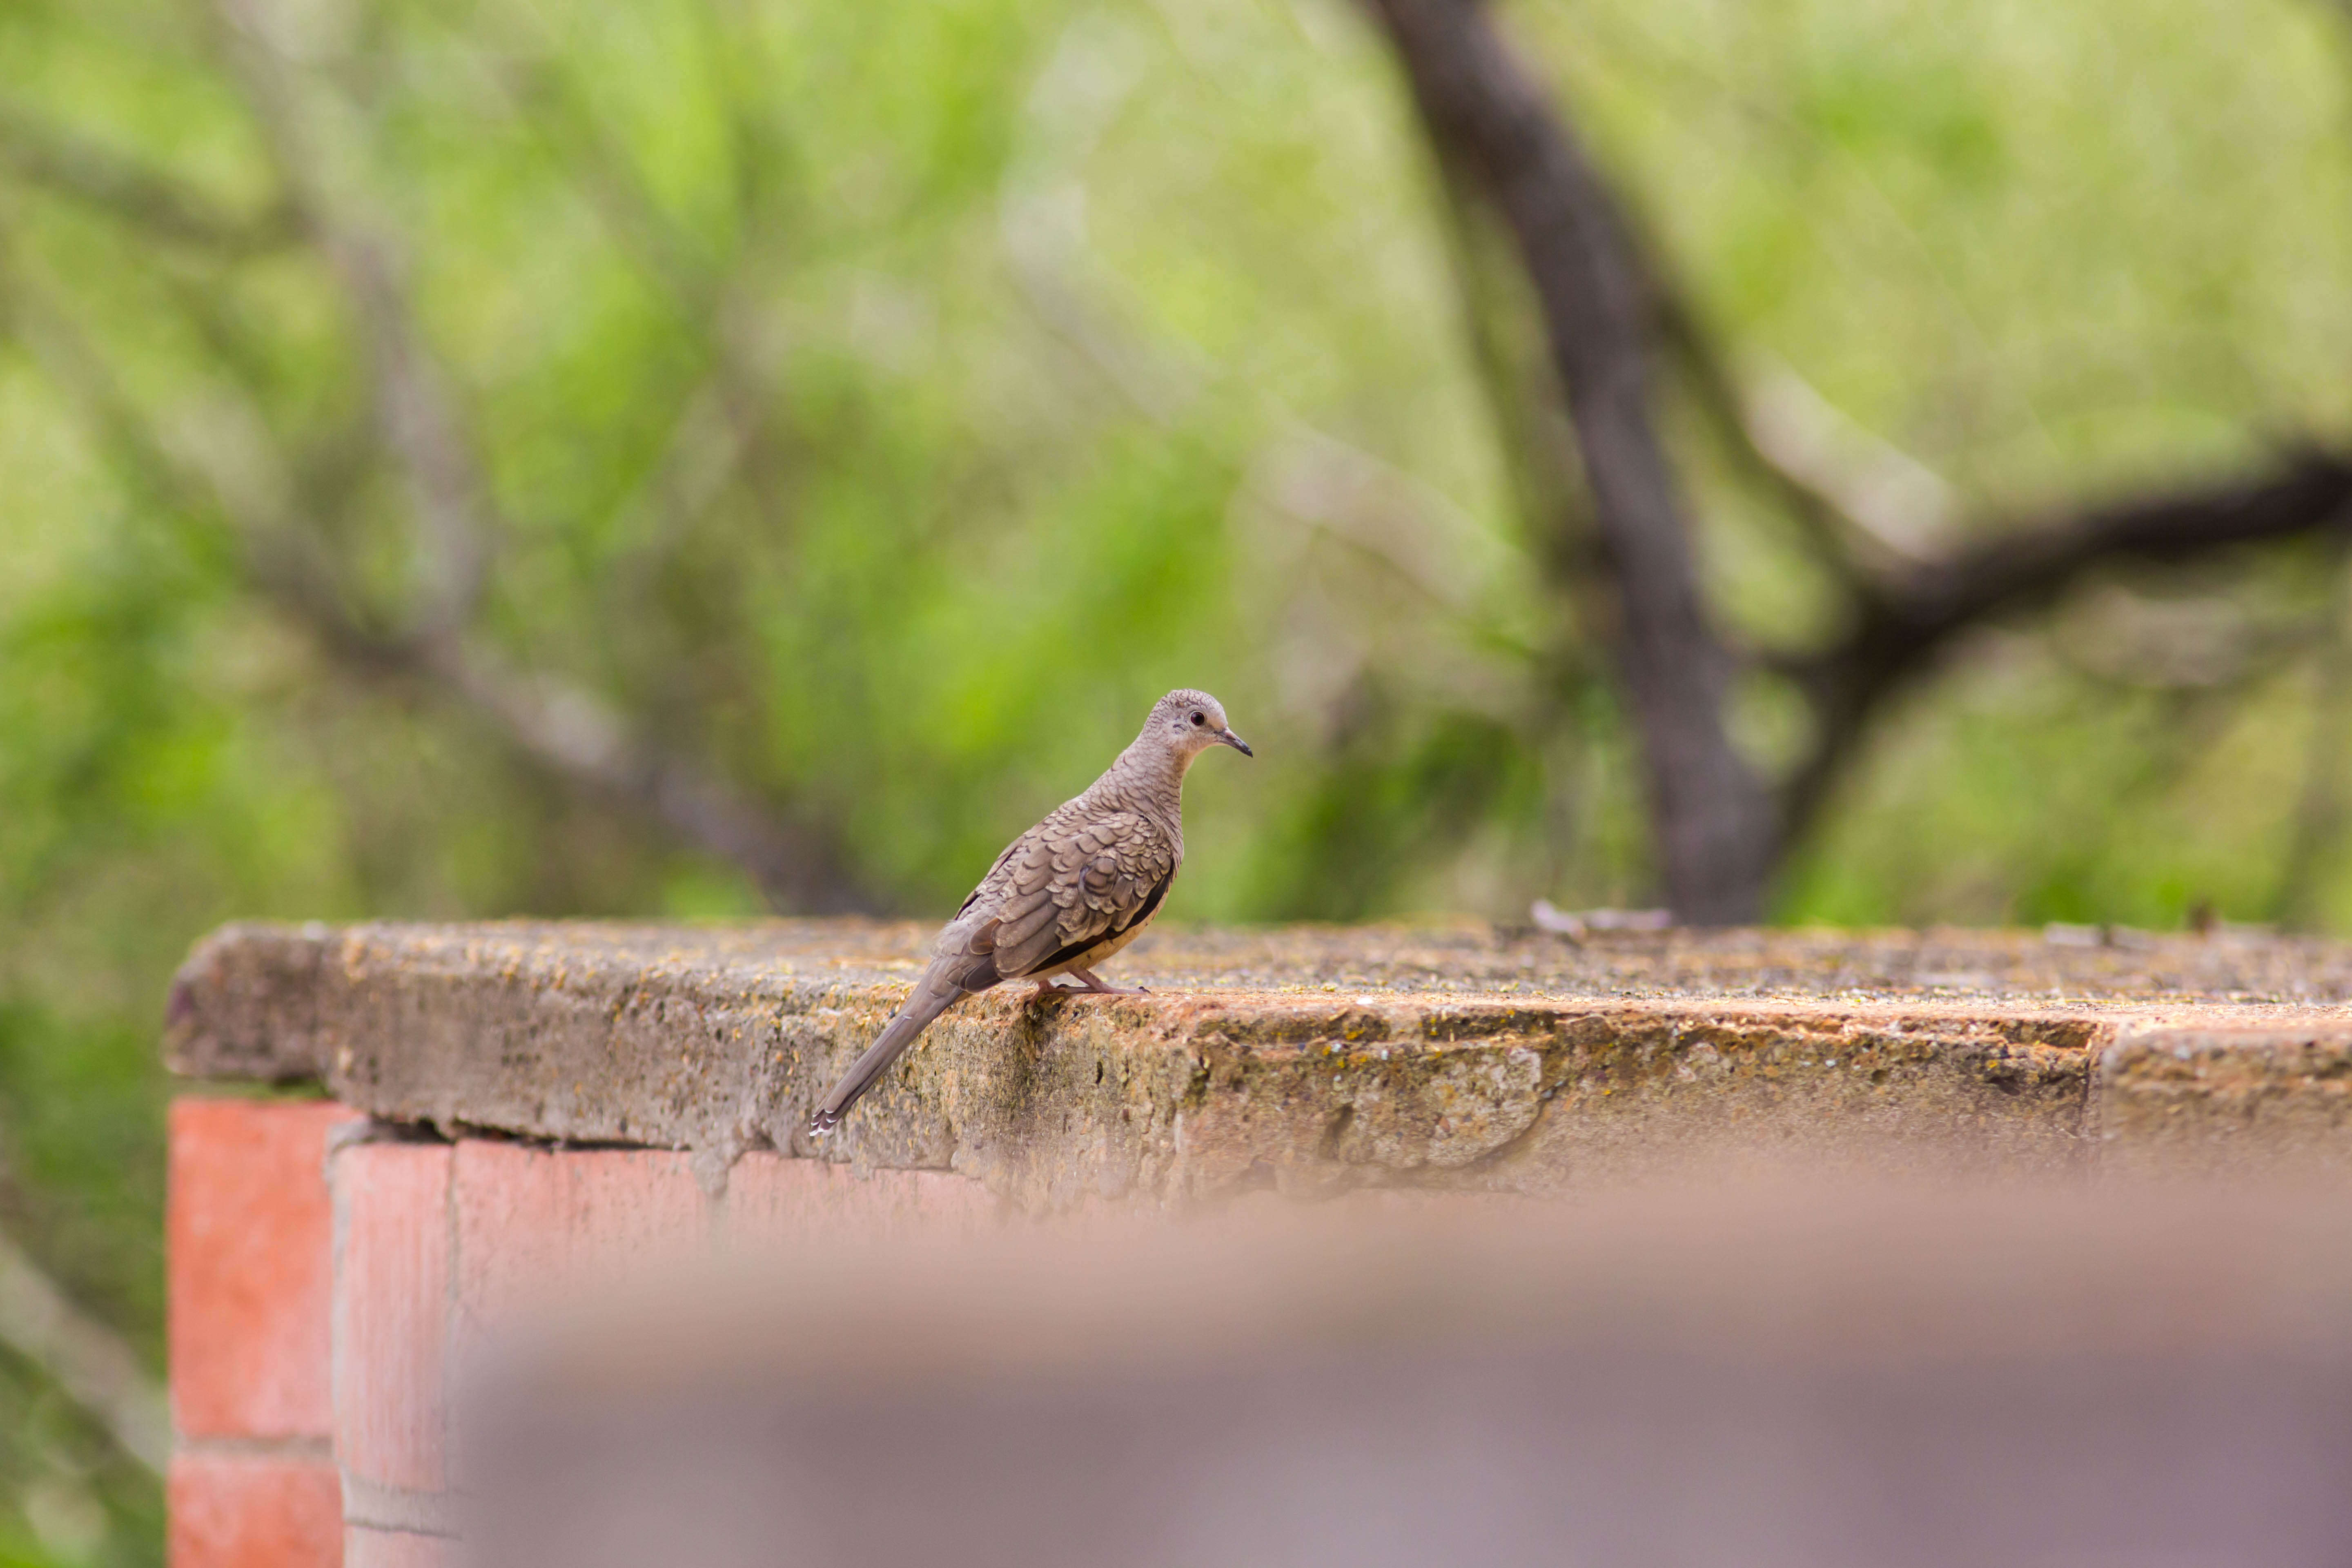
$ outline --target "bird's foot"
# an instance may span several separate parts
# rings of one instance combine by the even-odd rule
[[[1082,983],[1083,989],[1087,994],[1118,995],[1144,995],[1151,994],[1144,987],[1118,987],[1106,984],[1089,970],[1073,969],[1068,973]]]

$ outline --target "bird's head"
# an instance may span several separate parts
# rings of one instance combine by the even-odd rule
[[[1251,747],[1229,727],[1224,710],[1215,698],[1196,689],[1178,689],[1162,698],[1155,706],[1143,731],[1143,738],[1164,745],[1185,763],[1213,745],[1230,746],[1245,756],[1255,756]]]

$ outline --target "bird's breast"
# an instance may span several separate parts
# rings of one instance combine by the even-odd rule
[[[1129,927],[1108,936],[1099,943],[1073,957],[1053,973],[1063,973],[1077,969],[1090,969],[1114,956],[1134,942],[1157,917],[1157,909]]]

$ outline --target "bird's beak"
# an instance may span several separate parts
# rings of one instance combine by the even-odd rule
[[[1240,737],[1228,728],[1215,732],[1215,740],[1236,750],[1245,756],[1254,757],[1255,753],[1250,746]]]

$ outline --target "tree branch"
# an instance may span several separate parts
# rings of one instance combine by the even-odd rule
[[[346,669],[362,678],[424,679],[490,721],[514,749],[557,774],[664,825],[686,840],[740,867],[778,907],[822,913],[870,910],[876,904],[842,862],[828,837],[803,826],[778,821],[699,763],[662,750],[637,732],[600,697],[572,683],[516,671],[456,628],[414,628],[394,635],[374,631],[354,616],[332,574],[289,521],[257,516],[232,489],[213,482],[181,458],[121,388],[93,345],[10,264],[7,233],[0,229],[0,323],[30,346],[52,380],[78,403],[138,486],[182,518],[224,518],[238,541],[240,564],[247,584],[310,631],[320,647]]]
[[[66,1294],[12,1238],[0,1232],[0,1342],[32,1363],[106,1429],[121,1449],[159,1477],[168,1462],[173,1444],[166,1398],[126,1342],[110,1330],[81,1312]]]
[[[1793,380],[1775,404],[1759,398],[1716,359],[1695,319],[1650,267],[1608,189],[1474,0],[1369,0],[1395,41],[1445,178],[1471,182],[1508,223],[1545,315],[1616,593],[1615,655],[1649,764],[1652,811],[1677,916],[1690,921],[1753,917],[1778,856],[1808,827],[1875,713],[1965,628],[2047,603],[2100,567],[2117,561],[2181,562],[2248,544],[2352,527],[2352,456],[2311,454],[2261,479],[2175,491],[2038,526],[1986,531],[1985,542],[1957,550],[1937,542],[1948,520],[1948,498],[1916,464],[1834,427],[1834,411],[1797,406],[1811,395]],[[1721,713],[1733,657],[1706,620],[1679,498],[1651,421],[1646,350],[1653,331],[1681,352],[1699,403],[1741,459],[1780,494],[1822,559],[1839,570],[1854,605],[1853,629],[1821,653],[1776,664],[1802,683],[1819,721],[1815,745],[1782,789],[1768,795],[1730,750]]]
[[[1474,201],[1466,171],[1442,176],[1442,207],[1475,369],[1524,524],[1535,546],[1545,553],[1565,614],[1544,656],[1556,673],[1590,662],[1574,656],[1581,627],[1605,627],[1611,621],[1589,492],[1574,433],[1554,370],[1540,348],[1540,333],[1526,330],[1535,307],[1507,249],[1510,242],[1487,205]]]
[[[667,208],[598,107],[593,84],[581,77],[543,17],[509,13],[517,26],[530,21],[528,38],[476,52],[478,68],[578,190],[618,252],[667,303],[706,368],[700,383],[687,399],[667,449],[614,510],[617,522],[651,521],[648,539],[627,552],[609,579],[621,614],[632,614],[654,569],[682,543],[722,497],[738,494],[788,532],[796,476],[789,428],[776,415],[782,395],[769,335],[757,329],[758,286],[779,269],[759,202],[768,152],[736,87],[734,65],[745,46],[709,3],[697,6],[714,93],[727,123],[736,168],[736,231],[725,244],[713,245]]]
[[[2346,763],[2352,751],[2352,574],[2341,552],[2334,566],[2337,590],[2315,640],[2311,674],[2314,686],[2309,735],[2304,749],[2304,778],[2293,820],[2293,829],[2272,900],[2272,917],[2289,932],[2322,931],[2326,876],[2341,846],[2347,817]]]
[[[1726,363],[1687,300],[1653,268],[1650,278],[1660,333],[1683,367],[1695,401],[1739,464],[1763,483],[1802,529],[1812,555],[1853,593],[1868,595],[1885,581],[1936,561],[1950,532],[1952,503],[1950,489],[1924,466],[1852,425],[1785,366],[1773,365],[1765,376],[1743,375]]]
[[[413,663],[417,669],[436,676],[528,754],[558,773],[586,784],[653,816],[683,837],[744,869],[778,907],[814,914],[872,912],[877,906],[838,859],[830,836],[770,816],[698,764],[649,744],[607,702],[582,687],[516,671],[488,648],[443,641],[419,646]]]
[[[0,104],[0,166],[24,180],[129,223],[155,237],[240,258],[285,247],[299,238],[299,223],[290,206],[281,203],[251,214],[241,213],[138,161],[51,125],[13,105]]]
[[[1484,8],[1465,0],[1370,0],[1394,42],[1444,174],[1464,170],[1508,224],[1545,316],[1551,353],[1569,403],[1618,605],[1610,640],[1643,744],[1653,818],[1669,898],[1679,918],[1704,924],[1759,917],[1765,881],[1777,851],[1775,814],[1767,790],[1733,747],[1724,718],[1734,661],[1706,616],[1694,564],[1685,510],[1652,420],[1649,310],[1637,254],[1614,201],[1565,121],[1492,27]]]
[[[453,637],[471,620],[484,595],[500,525],[488,486],[455,405],[455,395],[420,327],[388,244],[365,223],[351,217],[331,191],[310,150],[316,144],[300,110],[295,84],[260,29],[237,15],[236,0],[223,0],[222,47],[289,203],[329,261],[365,342],[384,439],[409,481],[427,565],[423,593],[413,620],[417,636]]]
[[[1790,668],[1811,695],[1820,726],[1815,745],[1784,790],[1785,831],[1790,840],[1809,827],[1835,776],[1854,752],[1870,720],[1887,700],[1925,671],[1959,632],[1997,617],[2045,605],[2097,568],[2124,560],[2174,563],[2233,548],[2352,527],[2352,457],[2312,452],[2273,477],[2172,492],[2093,510],[2054,523],[2012,526],[1864,603],[1857,626],[1836,645]]]
[[[542,143],[558,157],[596,216],[629,258],[664,291],[677,312],[701,331],[720,313],[724,283],[714,259],[684,226],[674,220],[647,186],[639,167],[598,113],[559,55],[542,40],[538,46],[477,53],[483,73]]]
[[[1714,426],[1734,457],[1767,486],[1802,531],[1812,555],[1849,587],[1859,586],[1860,568],[1849,546],[1853,537],[1866,532],[1832,495],[1777,458],[1760,437],[1743,388],[1715,350],[1713,340],[1678,291],[1666,287],[1653,269],[1652,285],[1661,335],[1681,363],[1697,407]]]

